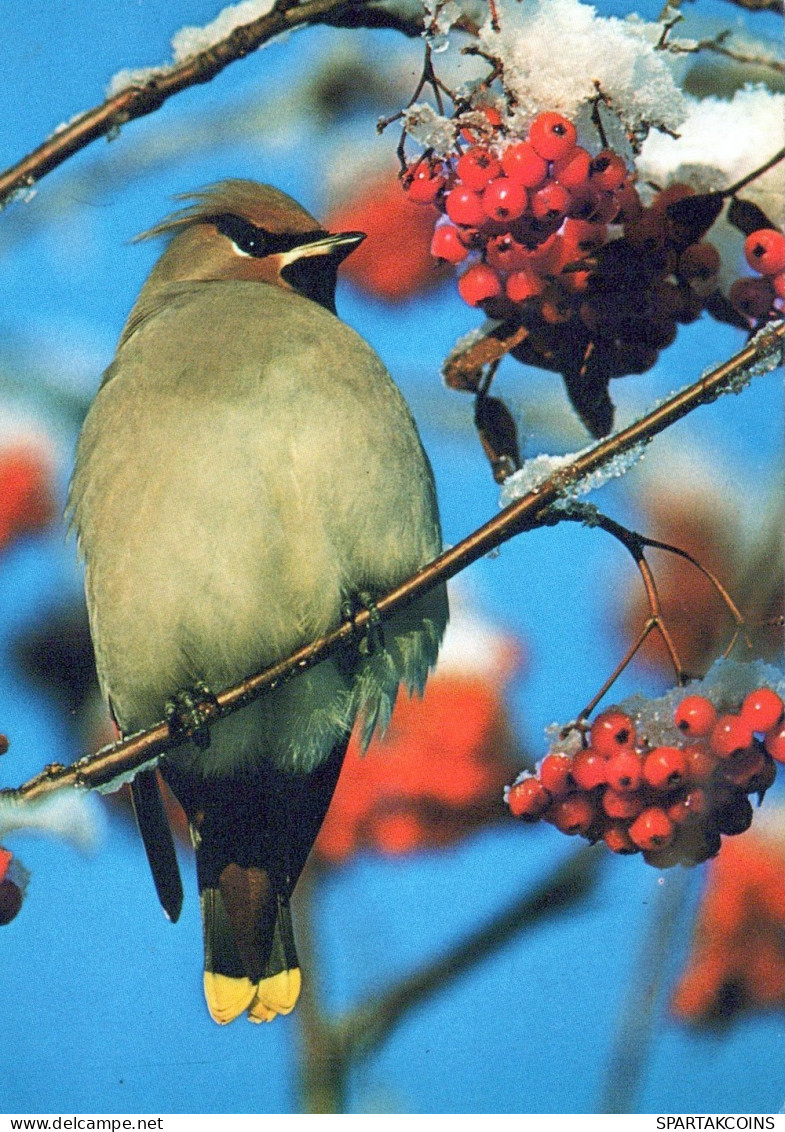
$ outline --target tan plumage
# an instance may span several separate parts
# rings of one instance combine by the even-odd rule
[[[381,362],[366,343],[334,315],[335,274],[340,261],[362,239],[357,233],[329,236],[305,210],[277,190],[248,181],[228,181],[194,195],[191,205],[145,234],[171,239],[139,295],[80,437],[69,505],[86,565],[86,589],[99,678],[121,730],[129,733],[161,719],[168,699],[203,681],[216,691],[288,654],[340,622],[344,602],[371,601],[435,556],[441,545],[431,472],[410,414]],[[224,1023],[246,1010],[258,1022],[292,1009],[300,984],[287,903],[332,795],[350,728],[359,714],[365,739],[389,718],[399,683],[420,690],[436,657],[447,614],[444,590],[437,590],[384,625],[384,648],[332,658],[213,727],[207,750],[189,742],[166,757],[161,768],[192,823],[205,929],[205,988],[212,1017]],[[153,780],[148,773],[133,784],[137,813],[160,896],[173,919],[179,912],[179,878]]]

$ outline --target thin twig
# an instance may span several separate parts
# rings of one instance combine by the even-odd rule
[[[644,547],[666,551],[684,559],[696,568],[710,582],[730,613],[736,627],[730,642],[722,655],[729,656],[739,636],[743,631],[748,647],[752,647],[743,616],[725,588],[715,575],[690,553],[678,547],[630,530],[592,507],[589,518],[585,506],[577,504],[565,511],[560,517],[569,521],[586,522],[605,531],[620,541],[632,556],[641,575],[649,607],[649,615],[642,629],[619,663],[577,718],[565,731],[576,729],[583,731],[584,723],[637,653],[652,631],[658,632],[667,650],[678,683],[684,683],[688,676],[682,664],[666,621],[653,574],[644,554]],[[554,523],[557,518],[557,512],[551,510],[550,517]]]
[[[0,175],[0,207],[17,191],[28,188],[76,153],[100,137],[110,136],[129,121],[151,114],[170,98],[191,86],[210,81],[228,65],[250,54],[278,35],[307,24],[337,22],[343,17],[361,25],[363,9],[370,7],[370,0],[304,0],[300,3],[279,0],[270,12],[233,30],[225,39],[175,65],[158,67],[147,81],[128,86],[99,105],[79,115],[71,122],[48,138],[32,152]]]
[[[737,383],[773,369],[776,357],[781,363],[785,329],[783,321],[761,331],[741,352],[662,403],[624,429],[595,444],[503,511],[377,601],[378,615],[387,616],[409,606],[427,592],[444,583],[516,535],[552,523],[548,510],[586,477],[620,455],[648,441],[703,404],[709,404],[722,394],[739,387]],[[39,799],[63,787],[96,788],[134,771],[167,751],[188,741],[188,736],[173,737],[166,721],[65,767],[57,763],[18,788],[0,791],[0,795],[20,801]],[[209,723],[230,714],[335,653],[353,645],[369,628],[372,612],[363,608],[332,632],[307,645],[265,671],[248,677],[217,695]]]
[[[747,175],[731,186],[720,191],[720,195],[724,197],[728,197],[736,195],[742,188],[764,174],[771,168],[785,159],[785,146],[770,159],[751,173]]]

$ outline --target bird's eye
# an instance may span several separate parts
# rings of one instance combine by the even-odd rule
[[[232,214],[226,214],[216,217],[213,221],[218,232],[230,239],[241,253],[255,257],[262,257],[269,253],[268,240],[268,234],[248,221]]]

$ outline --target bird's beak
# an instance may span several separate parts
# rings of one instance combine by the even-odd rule
[[[366,237],[366,233],[358,232],[344,232],[333,234],[327,233],[321,234],[314,240],[300,244],[290,250],[279,255],[280,264],[285,267],[300,259],[318,256],[330,256],[337,264],[353,252]]]

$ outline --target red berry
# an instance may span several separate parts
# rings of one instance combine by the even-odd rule
[[[622,158],[611,150],[603,150],[591,161],[590,180],[592,184],[605,191],[615,191],[621,188],[627,178],[627,168]]]
[[[664,248],[669,230],[668,220],[664,212],[652,208],[644,210],[635,220],[624,224],[624,236],[636,250],[647,252],[657,251]]]
[[[416,203],[428,204],[433,202],[443,187],[446,179],[441,164],[433,165],[426,160],[420,160],[409,168],[403,178],[403,186],[410,200]]]
[[[731,836],[739,835],[749,829],[753,819],[753,810],[748,798],[740,789],[732,793],[719,809],[715,810],[714,816],[717,828],[720,833]]]
[[[658,193],[652,202],[651,208],[656,211],[664,213],[669,205],[675,204],[688,197],[696,195],[696,190],[690,186],[684,183],[674,183]]]
[[[631,183],[625,182],[615,194],[618,210],[616,222],[625,224],[634,221],[643,212],[643,206],[637,191]]]
[[[590,743],[597,753],[605,757],[610,758],[624,748],[631,748],[635,746],[636,734],[631,718],[623,712],[611,708],[597,716],[592,725],[590,733]]]
[[[445,198],[445,206],[447,214],[454,223],[472,227],[478,227],[487,221],[487,217],[482,205],[482,198],[480,194],[469,189],[458,186],[448,193]]]
[[[0,755],[4,754],[8,751],[9,747],[9,741],[6,735],[0,733]]]
[[[554,162],[553,167],[553,176],[561,185],[570,190],[576,189],[583,186],[588,182],[591,164],[590,154],[582,146],[575,146],[565,156]]]
[[[764,738],[764,746],[769,755],[776,761],[780,763],[785,763],[785,723],[781,723],[767,732]]]
[[[718,762],[717,758],[704,747],[699,745],[693,745],[684,749],[687,766],[688,780],[693,783],[705,783],[710,779]]]
[[[532,193],[531,202],[531,211],[535,218],[542,220],[556,220],[565,216],[572,200],[569,191],[556,181],[549,181],[541,188]]]
[[[487,123],[495,132],[502,123],[502,118],[500,113],[495,107],[489,106],[482,106],[477,108],[485,117]],[[478,139],[473,129],[465,128],[461,130],[461,135],[463,139],[470,143],[475,143]]]
[[[6,877],[6,881],[0,881],[0,925],[10,924],[11,920],[15,918],[22,907],[23,893],[18,884]]]
[[[561,239],[558,233],[551,234],[529,253],[527,266],[531,271],[544,275],[550,274],[558,270],[560,265],[562,246]]]
[[[749,723],[738,715],[729,713],[719,717],[711,733],[710,740],[710,746],[713,753],[722,759],[729,759],[737,750],[745,750],[751,746],[753,737],[753,730]]]
[[[639,850],[630,837],[626,827],[621,822],[614,822],[606,828],[603,834],[603,839],[608,848],[614,852],[620,854],[633,854],[638,852]]]
[[[538,115],[531,124],[528,133],[528,139],[533,147],[542,158],[549,161],[563,159],[576,144],[577,133],[574,125],[560,114],[553,112],[546,112]]]
[[[658,850],[669,845],[673,838],[675,830],[673,823],[661,807],[650,807],[642,812],[629,827],[629,835],[632,841],[640,848],[647,851]]]
[[[506,293],[511,302],[520,303],[541,294],[544,288],[544,283],[541,277],[529,271],[517,271],[509,275],[506,284]]]
[[[501,163],[485,147],[473,146],[464,153],[458,160],[456,170],[458,176],[463,186],[473,190],[480,191],[501,172]]]
[[[551,796],[536,777],[527,777],[511,787],[507,795],[507,803],[513,816],[532,820],[536,820],[544,814],[551,802]]]
[[[539,778],[545,788],[554,796],[564,794],[570,791],[574,785],[571,777],[572,761],[571,756],[561,753],[553,753],[546,756],[539,765]]]
[[[771,282],[776,298],[781,300],[785,300],[785,270],[772,277],[771,278]]]
[[[482,206],[487,217],[500,222],[513,221],[522,215],[526,209],[528,201],[526,190],[521,184],[504,177],[499,177],[492,181],[486,186],[482,199]]]
[[[521,141],[512,145],[502,154],[501,167],[509,179],[527,188],[537,188],[544,183],[548,175],[548,162],[540,156],[529,142]]]
[[[645,802],[641,796],[632,792],[620,792],[609,786],[605,789],[602,799],[602,808],[610,818],[622,820],[629,820],[638,816],[645,809]]]
[[[430,250],[433,257],[455,264],[463,261],[468,254],[468,250],[460,238],[457,228],[446,224],[438,227],[434,230]]]
[[[527,248],[508,233],[504,233],[489,240],[486,247],[486,260],[489,265],[498,270],[506,272],[524,271],[529,266],[529,253]]]
[[[771,689],[762,687],[748,694],[743,701],[740,713],[741,717],[749,723],[754,732],[760,733],[769,731],[782,720],[785,705],[779,695]]]
[[[698,787],[693,787],[678,798],[667,807],[666,811],[667,815],[674,824],[680,824],[697,818],[706,813],[708,809],[709,802],[705,791]]]
[[[759,747],[754,746],[745,750],[735,752],[731,758],[723,761],[722,766],[722,772],[724,779],[738,786],[747,792],[751,789],[750,784],[754,782],[763,770],[765,763],[765,754]]]
[[[774,298],[774,288],[768,278],[742,278],[736,280],[732,285],[729,292],[729,299],[732,304],[740,313],[753,320],[758,320],[766,318],[770,311]]]
[[[586,748],[577,752],[573,759],[572,774],[574,781],[581,789],[589,791],[596,787],[605,783],[606,760],[600,756],[590,748]]]
[[[687,760],[682,749],[663,746],[653,749],[644,761],[644,777],[648,785],[657,790],[671,790],[681,785],[687,779],[688,767]]]
[[[607,225],[571,218],[565,221],[561,234],[563,243],[563,256],[565,263],[581,258],[597,250],[604,244],[607,237]]]
[[[489,299],[499,296],[502,292],[502,286],[498,275],[493,269],[484,264],[476,264],[468,268],[458,281],[458,290],[462,299],[470,306],[478,306]]]
[[[631,749],[622,750],[607,761],[606,776],[608,785],[615,791],[624,793],[636,790],[643,784],[643,763],[639,755]]]
[[[581,293],[587,289],[591,276],[591,272],[587,270],[572,270],[563,272],[560,282],[562,286],[567,288],[571,293]]]
[[[709,288],[713,289],[721,266],[721,257],[715,246],[708,242],[698,242],[690,245],[680,254],[677,265],[677,273],[679,277],[702,289]]]
[[[554,325],[569,321],[573,314],[573,307],[568,295],[559,287],[551,285],[544,289],[539,311],[541,317],[547,322]]]
[[[712,703],[706,697],[699,695],[692,695],[684,698],[678,706],[674,714],[674,721],[677,727],[686,735],[700,737],[710,734],[717,720],[717,712]]]
[[[6,925],[14,919],[20,910],[23,900],[23,894],[19,886],[7,877],[0,882],[0,925]]]
[[[594,806],[585,794],[572,794],[560,799],[555,799],[548,812],[546,819],[564,833],[570,835],[585,834],[593,823],[595,816]]]
[[[785,269],[785,234],[774,229],[760,229],[749,235],[745,241],[744,248],[745,257],[750,267],[764,275],[774,276]]]
[[[764,753],[764,763],[759,773],[752,778],[747,785],[747,793],[757,793],[760,801],[776,779],[776,763],[769,753]]]

